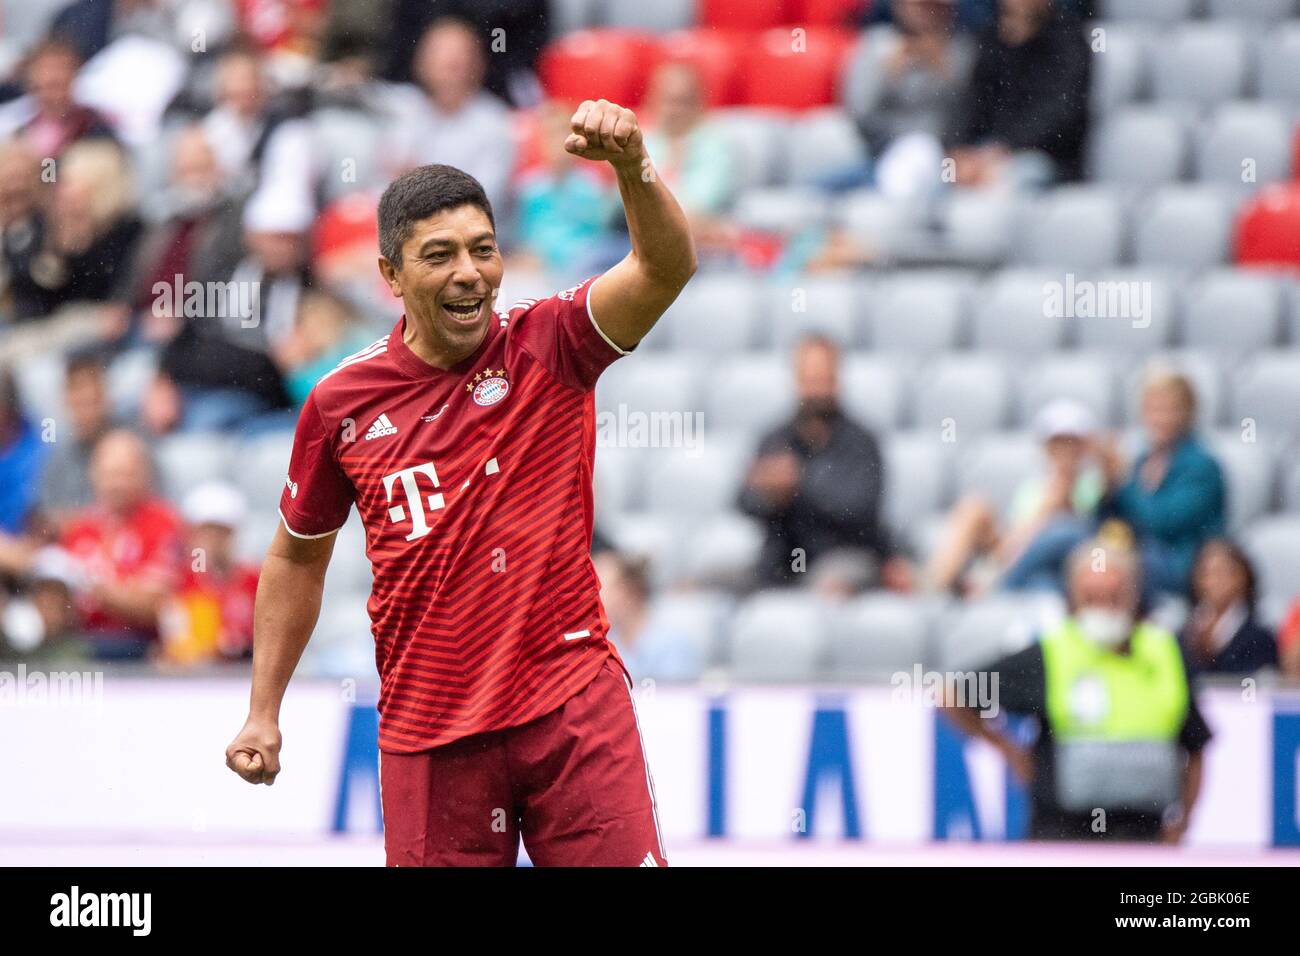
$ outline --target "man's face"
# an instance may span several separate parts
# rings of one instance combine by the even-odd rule
[[[91,438],[106,426],[109,415],[109,402],[104,374],[98,368],[86,367],[76,371],[68,377],[65,393],[65,403],[75,432],[79,438]]]
[[[119,432],[104,437],[97,446],[91,463],[90,478],[96,501],[111,512],[123,514],[145,499],[150,492],[151,475],[147,454],[142,443],[135,436]]]
[[[447,26],[431,31],[421,43],[414,69],[417,78],[429,93],[442,102],[455,104],[472,95],[482,84],[484,68],[483,57],[474,34],[467,29],[457,26]]]
[[[1124,570],[1112,563],[1099,570],[1087,565],[1075,572],[1071,587],[1071,593],[1076,609],[1091,608],[1121,611],[1132,613],[1136,608],[1138,594],[1133,582]]]
[[[1150,387],[1142,397],[1141,416],[1149,438],[1154,445],[1167,446],[1175,441],[1188,429],[1190,415],[1178,390],[1166,387]]]
[[[62,117],[72,105],[72,87],[77,71],[77,65],[74,59],[65,52],[52,50],[40,56],[30,64],[26,79],[27,88],[42,112],[57,117]]]
[[[379,267],[394,294],[402,297],[407,315],[430,335],[436,348],[451,356],[467,356],[481,341],[491,317],[495,295],[502,281],[503,264],[491,223],[483,210],[470,204],[443,211],[416,223],[403,247],[400,268],[381,258]]]
[[[1036,35],[1049,12],[1050,0],[1001,0],[999,7],[999,30],[1002,40],[1012,46],[1018,46],[1029,41]]]
[[[795,382],[797,398],[801,409],[816,412],[832,410],[838,406],[838,356],[834,350],[820,343],[806,343],[798,349],[795,362]]]

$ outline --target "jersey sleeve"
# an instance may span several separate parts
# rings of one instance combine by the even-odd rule
[[[331,434],[323,419],[314,392],[308,396],[300,414],[294,438],[286,483],[281,495],[279,509],[280,515],[289,533],[300,538],[322,537],[335,532],[344,524],[355,495],[354,487],[339,466],[332,452]]]
[[[613,343],[600,328],[592,313],[588,295],[592,284],[600,278],[593,277],[570,289],[565,290],[525,308],[517,307],[511,311],[515,316],[522,347],[562,383],[583,390],[593,389],[600,374],[619,357],[631,353]]]

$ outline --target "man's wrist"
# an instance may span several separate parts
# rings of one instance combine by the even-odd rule
[[[640,180],[646,182],[653,181],[654,175],[644,175],[651,167],[650,159],[644,149],[639,149],[635,152],[616,157],[609,160],[619,178]]]

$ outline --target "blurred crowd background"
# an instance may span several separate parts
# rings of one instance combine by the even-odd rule
[[[375,203],[390,178],[419,163],[448,162],[478,177],[493,202],[508,267],[499,304],[550,293],[607,268],[628,250],[616,188],[608,171],[562,152],[568,119],[579,99],[603,97],[637,109],[655,165],[687,209],[700,251],[701,272],[633,358],[614,364],[600,384],[595,558],[614,635],[635,677],[687,682],[720,672],[755,681],[861,680],[923,665],[973,663],[1015,650],[1064,612],[1061,573],[1071,549],[1094,536],[1141,557],[1144,611],[1177,633],[1195,674],[1300,673],[1300,181],[1300,5],[1288,0],[383,0],[0,0],[0,657],[29,661],[133,660],[164,672],[248,659],[258,558],[272,535],[296,410],[320,375],[391,328],[401,309],[378,278]],[[354,517],[340,535],[308,671],[358,677],[372,673],[363,536]]]

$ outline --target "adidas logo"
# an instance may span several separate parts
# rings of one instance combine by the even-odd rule
[[[398,429],[391,422],[386,414],[380,415],[372,424],[364,436],[365,441],[396,434]]]
[[[639,868],[644,867],[658,867],[659,865],[651,852],[648,851],[643,861],[639,864]]]

